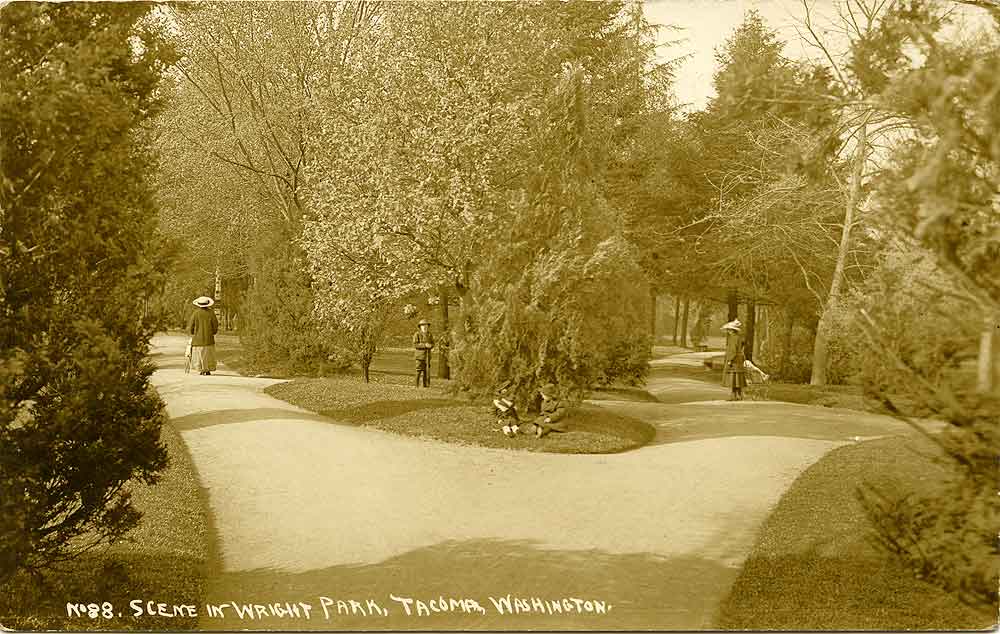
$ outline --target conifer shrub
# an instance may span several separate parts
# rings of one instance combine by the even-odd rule
[[[307,375],[336,373],[350,367],[351,361],[314,318],[314,294],[302,251],[294,241],[294,233],[288,228],[276,228],[256,246],[252,259],[252,281],[243,299],[240,339],[248,367],[256,371]]]
[[[148,384],[153,368],[146,358],[155,323],[143,317],[145,302],[162,288],[165,268],[154,239],[156,212],[148,181],[155,164],[144,123],[161,107],[156,86],[171,55],[155,25],[147,19],[151,5],[136,3],[17,3],[0,11],[0,151],[4,159],[0,187],[0,467],[0,586],[19,572],[42,574],[54,564],[121,537],[140,520],[125,486],[129,481],[155,482],[168,459],[160,440],[162,403]]]

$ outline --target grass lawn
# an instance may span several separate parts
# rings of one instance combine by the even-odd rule
[[[846,385],[813,386],[806,384],[794,384],[773,382],[763,386],[751,386],[747,393],[763,400],[772,400],[785,402],[868,411],[872,410],[864,400],[859,386]],[[216,335],[218,359],[230,369],[240,373],[252,375],[260,372],[276,378],[295,378],[273,368],[269,370],[247,367],[242,357],[238,336],[234,332]],[[370,370],[386,379],[389,375],[412,378],[413,372],[412,350],[391,348],[379,351]],[[656,402],[656,398],[640,387],[616,385],[597,389],[587,396],[588,401],[621,400],[644,402]],[[720,369],[710,370],[703,367],[669,366],[655,368],[650,375],[697,380],[715,384],[721,383],[722,373]],[[438,357],[435,353],[432,363],[432,381],[437,380],[437,367]],[[342,376],[360,376],[360,369],[353,368]],[[688,349],[670,348],[670,352],[682,352]]]
[[[48,574],[41,587],[26,577],[18,577],[0,590],[0,624],[8,628],[23,630],[191,630],[197,629],[197,618],[134,617],[128,603],[134,599],[171,604],[200,604],[202,597],[202,586],[210,541],[210,528],[202,491],[186,448],[176,430],[164,423],[162,437],[170,456],[170,466],[163,472],[160,482],[154,486],[136,485],[131,488],[134,504],[144,517],[127,539],[99,552],[89,553]],[[99,604],[110,602],[116,616],[109,619],[67,615],[67,603]]]
[[[928,490],[940,483],[945,467],[927,459],[934,451],[930,441],[914,436],[881,439],[837,448],[800,476],[765,523],[742,572],[721,607],[717,627],[727,629],[817,630],[984,629],[997,627],[997,607],[982,613],[959,602],[955,597],[914,577],[905,567],[867,540],[871,525],[855,495],[859,486],[866,482],[888,491]]]
[[[448,387],[448,382],[432,380],[431,389],[417,388],[411,384],[412,376],[374,374],[369,385],[355,377],[317,378],[298,379],[269,387],[265,391],[275,397],[346,424],[370,426],[384,431],[460,444],[555,453],[615,453],[647,444],[655,434],[654,427],[635,419],[611,413],[599,407],[585,404],[571,411],[568,420],[571,431],[552,434],[541,440],[521,435],[511,439],[503,435],[488,403],[475,403],[450,396],[439,387]]]
[[[370,426],[384,431],[460,444],[556,453],[615,453],[639,447],[649,442],[655,434],[655,428],[636,419],[611,413],[596,406],[585,404],[572,411],[569,432],[552,434],[541,440],[521,435],[511,439],[504,436],[492,415],[492,406],[487,402],[476,403],[448,394],[452,382],[437,378],[437,355],[432,363],[430,390],[414,387],[412,350],[390,349],[379,352],[372,365],[371,383],[365,384],[356,368],[347,373],[329,378],[301,377],[267,388],[266,392],[275,397],[346,424]],[[253,371],[244,365],[237,335],[216,336],[217,356],[228,368],[241,373]],[[618,386],[598,390],[590,395],[590,399],[652,401],[657,400],[641,388]],[[278,373],[268,373],[277,378],[287,378]]]
[[[835,385],[827,386],[813,386],[806,384],[769,383],[765,386],[751,386],[747,393],[756,398],[802,404],[870,411],[862,397],[860,387]],[[409,384],[414,373],[412,355],[410,350],[392,348],[379,351],[372,364],[371,370],[374,375],[380,375],[379,380]],[[295,378],[273,368],[268,371],[247,367],[241,355],[241,350],[237,334],[217,334],[217,358],[230,369],[240,373],[252,375],[260,372],[276,378]],[[657,402],[656,398],[643,388],[621,385],[614,385],[604,388],[596,389],[586,397],[590,401],[611,400],[621,400],[642,402]],[[722,383],[722,370],[708,370],[703,367],[674,366],[654,368],[650,376],[692,379],[714,384]],[[437,377],[437,354],[432,362],[432,380],[444,384]],[[341,376],[355,377],[360,376],[360,369],[354,368]],[[398,380],[389,377],[407,377]]]
[[[867,405],[862,395],[860,386],[838,385],[814,386],[807,384],[770,383],[762,386],[751,386],[750,392],[758,391],[763,399],[818,406],[852,409],[860,411],[873,411]]]

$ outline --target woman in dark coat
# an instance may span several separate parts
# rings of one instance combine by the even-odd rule
[[[216,370],[215,341],[214,337],[218,330],[219,324],[214,312],[210,307],[215,303],[213,299],[204,295],[192,301],[196,308],[188,321],[188,332],[192,335],[191,346],[191,365],[202,375],[209,375]]]
[[[747,385],[745,364],[744,341],[742,334],[742,323],[737,319],[723,325],[722,329],[726,336],[726,348],[724,366],[723,385],[732,389],[732,400],[743,400],[743,388]]]

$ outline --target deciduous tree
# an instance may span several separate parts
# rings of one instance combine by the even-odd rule
[[[316,365],[328,355],[316,323],[303,316],[274,320],[300,308],[311,315],[313,308],[312,287],[299,252],[283,242],[299,240],[306,207],[302,198],[306,167],[310,158],[305,146],[317,133],[314,112],[318,93],[341,81],[342,70],[352,62],[353,43],[378,20],[372,3],[363,0],[340,2],[201,3],[193,8],[182,4],[174,12],[173,37],[183,57],[174,67],[175,106],[160,120],[166,164],[161,175],[169,192],[163,226],[194,246],[187,252],[214,269],[218,276],[248,274],[250,283],[240,335],[251,364],[285,363],[288,352],[295,351],[296,364]],[[275,333],[284,324],[296,330]],[[336,152],[337,147],[325,146],[321,152]],[[302,355],[308,352],[317,357],[308,361]],[[298,342],[293,349],[284,344]]]
[[[1000,512],[996,491],[996,448],[1000,442],[996,422],[1000,417],[1000,393],[993,371],[997,353],[991,347],[1000,319],[1000,74],[1000,13],[978,14],[980,26],[946,37],[941,33],[955,7],[930,0],[895,5],[872,36],[867,56],[857,59],[862,68],[879,76],[879,106],[913,123],[913,135],[894,145],[890,163],[877,182],[875,204],[882,231],[908,252],[922,253],[931,273],[918,280],[924,288],[910,296],[936,297],[951,308],[948,317],[959,322],[948,333],[926,332],[925,337],[952,341],[953,350],[934,364],[920,362],[940,346],[910,342],[908,347],[892,345],[907,334],[894,328],[892,308],[871,305],[863,321],[877,363],[897,376],[890,390],[871,385],[869,391],[893,414],[912,425],[938,446],[955,470],[938,492],[900,496],[869,490],[865,496],[883,544],[912,566],[916,573],[991,613],[995,611],[1000,557],[996,538]],[[949,423],[942,433],[930,433],[916,417],[929,415]],[[978,367],[965,368],[960,351],[978,349]],[[970,332],[981,331],[978,343]]]

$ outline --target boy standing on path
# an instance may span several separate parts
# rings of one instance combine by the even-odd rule
[[[422,382],[423,387],[429,387],[429,371],[431,355],[431,351],[434,346],[434,339],[429,330],[430,322],[424,319],[418,323],[419,330],[414,334],[413,341],[415,352],[416,378],[416,384],[419,388]]]

